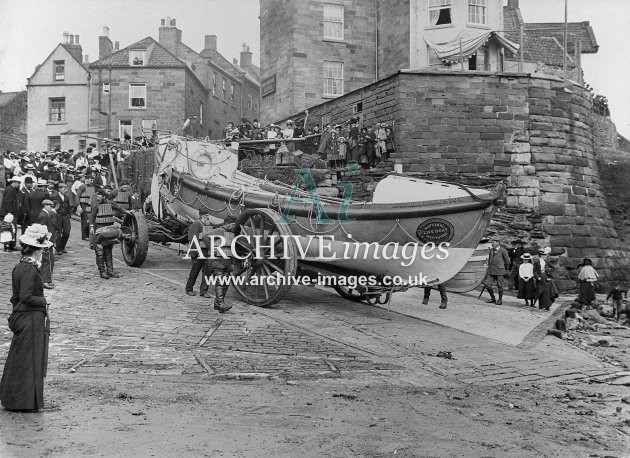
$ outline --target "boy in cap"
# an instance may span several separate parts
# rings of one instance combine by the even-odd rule
[[[43,208],[37,219],[37,223],[47,227],[47,231],[52,234],[50,241],[55,244],[59,235],[55,221],[56,216],[54,212],[54,202],[47,198],[42,201]],[[54,289],[54,284],[52,278],[54,267],[54,260],[53,248],[49,247],[44,249],[42,256],[41,272],[44,288],[49,289]]]

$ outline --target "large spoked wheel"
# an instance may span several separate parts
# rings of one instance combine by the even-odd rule
[[[138,211],[127,212],[122,221],[121,228],[122,236],[121,245],[122,255],[127,265],[134,267],[142,265],[146,257],[148,251],[149,233],[148,225],[144,214]]]
[[[257,306],[264,307],[272,305],[283,299],[290,289],[291,281],[297,270],[297,250],[288,226],[275,211],[267,209],[254,209],[244,211],[239,217],[235,225],[235,236],[242,236],[236,239],[235,248],[240,258],[249,255],[244,267],[249,263],[249,269],[239,269],[241,277],[245,277],[243,284],[233,283],[237,292],[245,302]],[[255,253],[258,245],[260,253]]]
[[[366,299],[366,294],[357,290],[359,289],[346,286],[334,285],[333,287],[338,294],[342,297],[349,300],[356,301],[362,301]],[[365,290],[365,288],[362,289]]]

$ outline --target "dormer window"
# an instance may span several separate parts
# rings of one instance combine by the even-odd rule
[[[65,63],[64,59],[59,61],[54,61],[54,81],[64,81],[65,79]]]
[[[130,58],[130,66],[145,66],[146,62],[146,50],[130,50],[129,54]]]
[[[433,26],[446,25],[452,24],[451,14],[452,0],[429,0],[429,26]]]

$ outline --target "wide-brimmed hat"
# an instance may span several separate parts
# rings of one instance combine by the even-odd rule
[[[47,180],[43,179],[39,179],[37,182],[37,186],[46,186],[48,185]]]
[[[540,248],[539,250],[539,254],[547,255],[550,254],[551,250],[551,248],[550,247],[546,247],[544,248]]]
[[[52,242],[48,240],[52,235],[51,233],[47,231],[47,226],[39,224],[34,224],[26,228],[24,234],[19,237],[20,242],[22,245],[26,245],[38,248],[47,248],[52,246]]]
[[[21,183],[22,181],[19,177],[15,176],[14,176],[8,181],[12,182],[16,182]]]
[[[532,257],[530,253],[526,253],[521,256],[522,261],[523,260],[531,260],[532,258]]]

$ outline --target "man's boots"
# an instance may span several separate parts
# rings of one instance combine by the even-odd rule
[[[498,287],[498,301],[495,303],[498,305],[502,305],[502,303],[503,289],[500,287]]]
[[[224,313],[232,308],[232,305],[226,304],[224,302],[226,294],[228,290],[228,285],[221,285],[217,284],[215,287],[215,294],[214,309],[219,311],[220,313]]]
[[[490,299],[485,301],[487,302],[485,303],[496,303],[496,301],[492,287],[493,286],[486,286],[490,296]]]
[[[114,278],[118,278],[121,276],[114,271],[113,264],[113,246],[104,247],[104,255],[106,270],[108,276]]]
[[[438,286],[438,290],[440,294],[441,298],[441,303],[439,307],[441,309],[446,309],[447,307],[447,298],[445,285],[441,284],[439,285]]]
[[[95,248],[96,262],[98,269],[100,273],[100,277],[104,279],[109,279],[109,275],[107,274],[105,262],[104,251],[103,247],[100,245],[96,245]]]

